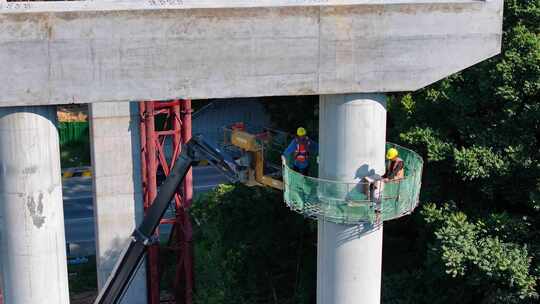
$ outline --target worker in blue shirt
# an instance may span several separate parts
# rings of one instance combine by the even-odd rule
[[[311,140],[307,135],[306,129],[300,126],[297,130],[297,135],[291,142],[283,154],[288,160],[292,155],[292,169],[304,175],[307,175],[309,170],[309,162],[310,154],[316,154],[318,151],[318,147],[317,143]]]

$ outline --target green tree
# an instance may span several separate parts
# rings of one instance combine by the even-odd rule
[[[421,257],[416,264],[396,269],[385,277],[385,303],[527,303],[537,301],[540,249],[539,225],[540,133],[540,4],[539,0],[523,1],[505,1],[503,53],[491,59],[452,76],[413,94],[398,94],[391,96],[389,104],[389,131],[391,139],[413,147],[423,155],[426,161],[421,201],[439,202],[440,207],[426,205],[421,214],[415,214],[415,226],[407,226],[417,238],[410,256]],[[441,202],[451,202],[454,209],[444,206]],[[408,291],[408,295],[401,298],[396,295]],[[414,297],[420,292],[425,293],[422,298]],[[390,224],[399,226],[399,222]]]
[[[275,128],[292,134],[296,134],[296,129],[301,126],[306,128],[310,137],[315,139],[318,138],[318,96],[286,96],[282,97],[272,97],[264,98],[266,111],[270,115],[272,123]]]
[[[256,187],[251,188],[241,185],[222,185],[216,190],[198,199],[191,210],[196,226],[194,238],[196,274],[196,303],[212,304],[235,303],[314,303],[314,297],[316,269],[316,242],[313,223],[291,212],[283,202],[282,193],[268,188]]]

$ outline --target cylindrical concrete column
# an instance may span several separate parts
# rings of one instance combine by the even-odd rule
[[[56,108],[51,106],[0,108],[0,211],[3,220],[0,257],[2,261],[3,290],[5,303],[16,304],[69,303],[69,299],[63,212],[59,144],[58,132],[55,126],[56,120]]]
[[[362,177],[375,173],[383,175],[385,168],[386,98],[384,94],[349,94],[347,95],[330,95],[320,96],[319,142],[320,140],[319,173],[320,178],[347,182],[359,182]],[[380,304],[382,249],[382,226],[374,227],[368,224],[352,225],[342,225],[329,222],[321,218],[318,222],[318,262],[317,285],[317,304]]]

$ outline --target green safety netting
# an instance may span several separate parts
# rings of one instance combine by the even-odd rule
[[[387,149],[393,147],[398,149],[400,157],[404,160],[405,170],[405,178],[398,180],[384,183],[380,181],[374,183],[371,188],[367,181],[352,183],[327,180],[309,176],[305,176],[291,169],[286,162],[283,164],[284,200],[291,209],[304,215],[315,218],[320,218],[337,223],[354,224],[365,222],[376,224],[403,216],[413,211],[418,204],[420,191],[423,162],[422,158],[413,151],[388,142]],[[373,189],[373,185],[382,191]]]

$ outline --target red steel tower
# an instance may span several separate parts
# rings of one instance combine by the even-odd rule
[[[182,149],[182,144],[186,143],[191,137],[191,100],[176,99],[168,101],[144,101],[139,104],[140,113],[141,154],[144,201],[144,210],[148,208],[156,196],[158,187],[158,174],[168,175]],[[182,189],[178,189],[171,206],[174,211],[174,216],[165,217],[160,223],[173,225],[166,246],[156,241],[149,249],[147,259],[147,271],[149,295],[149,304],[160,304],[160,280],[162,276],[160,269],[160,250],[172,250],[175,254],[176,263],[174,281],[174,301],[170,300],[167,303],[192,304],[193,284],[192,227],[187,210],[191,206],[193,194],[192,181],[192,174],[191,169],[185,179]],[[159,239],[159,228],[156,234],[156,239]]]

